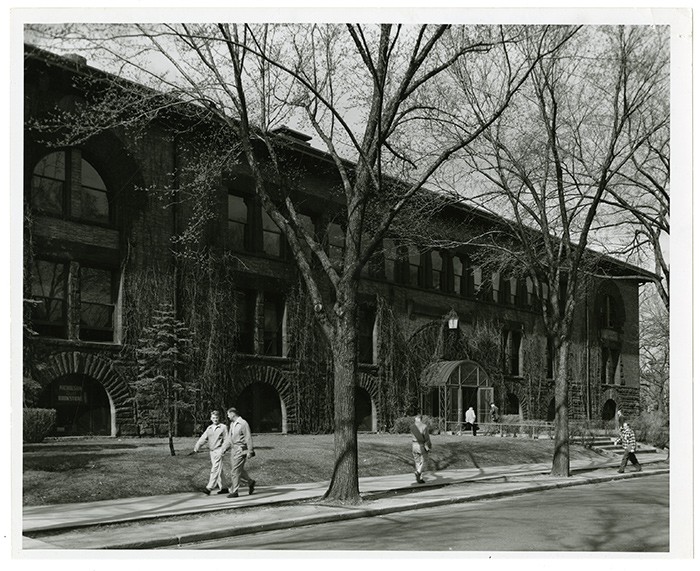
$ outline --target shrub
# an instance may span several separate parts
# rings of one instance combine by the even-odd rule
[[[393,434],[406,434],[410,432],[410,428],[414,423],[414,417],[410,416],[397,418],[391,431]],[[431,434],[440,434],[440,419],[435,417],[424,415],[423,417],[423,421],[428,427]]]
[[[52,409],[25,408],[23,411],[23,441],[30,443],[40,443],[47,436],[54,427],[56,423],[57,411]]]
[[[637,440],[651,445],[658,448],[669,448],[669,420],[667,415],[659,411],[652,412],[643,412],[637,417],[630,420],[630,424],[635,431],[635,435]]]

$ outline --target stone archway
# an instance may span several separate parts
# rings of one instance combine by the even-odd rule
[[[239,397],[246,389],[258,383],[260,383],[271,386],[279,395],[279,399],[281,418],[281,432],[285,434],[295,429],[296,425],[296,418],[292,385],[283,373],[273,367],[257,366],[250,366],[245,369],[244,373],[236,384],[235,390],[232,396],[235,398]]]
[[[378,412],[379,392],[376,379],[372,376],[364,373],[359,375],[358,387],[366,391],[369,397],[371,408],[371,432],[378,432]]]
[[[35,378],[45,389],[58,379],[75,376],[83,376],[92,379],[100,384],[106,392],[109,404],[110,416],[109,425],[110,436],[117,436],[123,433],[125,426],[133,424],[133,409],[131,403],[131,392],[127,383],[114,370],[110,361],[103,357],[94,354],[82,353],[76,351],[51,354],[43,363],[38,363],[35,369]]]

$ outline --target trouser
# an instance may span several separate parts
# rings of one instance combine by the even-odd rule
[[[223,455],[220,449],[210,450],[211,469],[209,481],[206,487],[210,490],[223,488],[222,483]]]
[[[245,450],[239,446],[233,446],[231,452],[231,485],[229,488],[229,493],[234,493],[238,491],[242,479],[249,485],[252,480],[245,469],[245,464],[247,456]]]
[[[466,429],[469,431],[470,429],[474,437],[475,436],[477,435],[477,424],[475,423],[468,423],[467,421],[466,425]]]
[[[415,470],[420,476],[423,472],[423,470],[426,460],[426,450],[423,444],[420,444],[416,442],[412,442],[412,452],[415,466]]]
[[[624,470],[627,464],[628,460],[630,461],[633,466],[638,466],[640,465],[636,457],[635,452],[626,450],[623,454],[619,470]]]

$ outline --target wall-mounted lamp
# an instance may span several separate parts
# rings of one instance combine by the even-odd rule
[[[450,330],[454,330],[458,329],[459,325],[459,317],[453,308],[452,308],[447,316],[448,327]]]

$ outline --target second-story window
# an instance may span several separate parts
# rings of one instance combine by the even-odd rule
[[[431,264],[431,277],[429,286],[433,289],[442,290],[444,281],[443,272],[443,258],[440,252],[434,250],[430,252]]]
[[[384,274],[386,279],[390,281],[397,281],[396,271],[397,253],[396,246],[393,239],[383,239],[384,261]]]
[[[236,337],[236,350],[241,353],[253,354],[254,350],[254,320],[255,298],[254,292],[247,290],[236,290],[234,293],[237,328]]]
[[[90,223],[107,225],[111,223],[111,206],[107,188],[102,178],[94,167],[82,157],[79,149],[72,149],[65,151],[53,152],[43,157],[33,168],[31,186],[31,207],[38,213],[52,216],[70,218]]]
[[[248,209],[245,200],[241,197],[229,194],[228,199],[227,234],[227,245],[234,250],[242,251],[246,249],[246,231],[248,219]]]
[[[263,209],[262,214],[263,244],[263,249],[266,254],[276,257],[282,257],[282,235],[281,231],[277,225],[267,213]]]
[[[112,342],[114,337],[114,280],[113,273],[109,270],[93,268],[82,266],[80,270],[80,339],[84,340],[106,342]]]
[[[461,258],[455,255],[452,261],[454,278],[453,276],[453,293],[459,295],[463,295],[464,265]]]
[[[263,335],[264,341],[264,355],[282,356],[282,327],[284,308],[284,304],[281,298],[269,294],[265,294],[264,305],[264,331]]]
[[[66,317],[66,291],[67,273],[65,264],[35,259],[32,270],[32,297],[34,301],[32,308],[32,327],[40,335],[51,337],[67,338]]]
[[[409,284],[413,286],[421,286],[420,282],[421,274],[420,270],[421,266],[421,257],[417,247],[410,245],[408,247],[408,255],[409,279]]]
[[[330,223],[327,228],[328,250],[328,254],[331,261],[334,265],[342,265],[345,242],[345,233],[339,224],[335,223]]]

